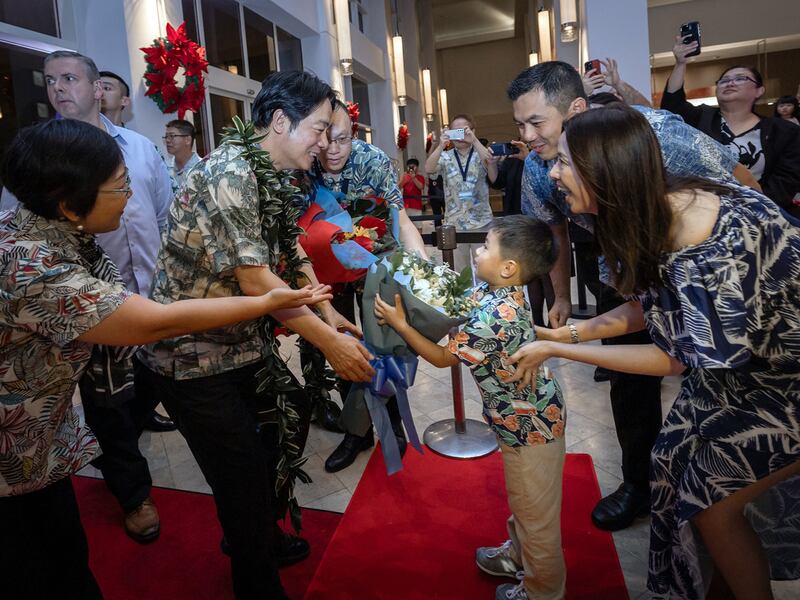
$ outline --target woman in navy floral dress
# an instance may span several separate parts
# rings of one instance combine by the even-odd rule
[[[661,375],[685,373],[681,389],[651,454],[651,498],[652,506],[649,589],[655,594],[691,599],[731,595],[751,600],[771,597],[770,579],[800,578],[800,233],[799,224],[761,194],[732,182],[714,182],[698,179],[665,181],[658,144],[645,120],[635,111],[621,105],[588,111],[568,121],[559,148],[559,160],[551,172],[573,212],[595,214],[597,238],[617,289],[632,300],[612,313],[555,330],[537,330],[537,339],[511,358],[520,362],[514,379],[526,384],[547,357],[563,357],[626,372]],[[648,327],[653,346],[607,346],[575,344]]]

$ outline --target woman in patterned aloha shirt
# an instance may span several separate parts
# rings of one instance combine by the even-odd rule
[[[0,214],[0,520],[2,577],[3,598],[102,598],[88,565],[87,544],[69,476],[92,460],[98,452],[97,443],[71,402],[78,381],[90,368],[94,383],[110,390],[127,384],[125,363],[140,344],[254,319],[272,311],[331,299],[325,286],[301,290],[277,289],[263,296],[190,300],[162,305],[126,291],[113,264],[96,242],[94,234],[117,229],[132,190],[117,142],[99,128],[74,120],[56,120],[22,130],[7,150],[1,180],[22,204],[16,213]]]
[[[545,358],[562,357],[625,372],[659,375],[684,374],[682,387],[651,453],[651,534],[648,588],[660,598],[734,597],[755,600],[772,598],[770,580],[800,578],[800,392],[800,224],[765,196],[741,185],[697,179],[665,180],[658,143],[646,121],[638,112],[620,105],[584,112],[567,122],[559,146],[558,162],[550,172],[574,213],[595,214],[597,238],[617,289],[631,300],[618,309],[594,319],[555,330],[540,330],[544,335],[512,357],[522,366],[514,378],[526,382]],[[576,343],[647,328],[655,342],[650,346],[601,346]]]

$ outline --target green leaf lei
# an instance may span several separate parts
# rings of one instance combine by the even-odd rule
[[[269,240],[269,267],[287,284],[295,288],[306,278],[300,269],[308,261],[297,254],[296,241],[302,230],[297,224],[301,215],[297,200],[300,189],[292,183],[290,177],[276,170],[267,152],[259,144],[266,136],[257,134],[252,122],[244,124],[238,116],[233,116],[233,127],[224,129],[223,142],[242,148],[242,157],[246,159],[256,177],[258,186],[262,236],[264,240]],[[277,322],[268,316],[263,320],[262,335],[267,349],[264,368],[257,373],[259,393],[268,390],[276,397],[276,408],[258,414],[261,424],[277,424],[279,453],[276,471],[275,486],[279,507],[278,514],[282,517],[284,513],[280,511],[284,501],[289,512],[293,528],[299,532],[301,528],[301,511],[293,492],[297,478],[307,484],[312,480],[302,468],[307,459],[302,456],[302,449],[297,439],[301,430],[300,412],[293,402],[303,388],[280,357],[278,343],[274,332]]]

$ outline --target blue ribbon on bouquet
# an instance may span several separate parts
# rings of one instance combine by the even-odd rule
[[[419,359],[413,355],[405,356],[379,355],[367,344],[362,342],[375,357],[370,363],[377,372],[370,383],[354,383],[349,394],[363,393],[367,407],[380,442],[388,475],[393,474],[402,469],[402,462],[397,441],[393,431],[386,404],[386,399],[395,395],[402,422],[405,428],[409,443],[422,454],[423,450],[412,418],[407,392],[414,382]]]

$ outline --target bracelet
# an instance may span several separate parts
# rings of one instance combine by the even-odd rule
[[[567,326],[569,330],[570,334],[571,343],[574,344],[580,343],[581,341],[575,324],[571,323],[568,323]]]

